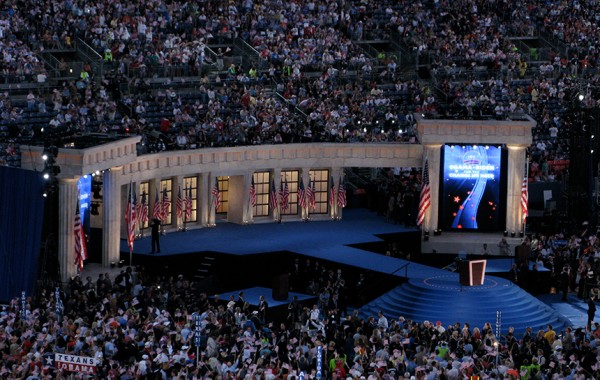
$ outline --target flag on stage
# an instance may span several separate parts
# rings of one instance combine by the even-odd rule
[[[332,207],[335,203],[335,190],[333,177],[331,175],[330,180],[330,193],[329,202]]]
[[[162,193],[162,199],[160,203],[160,220],[165,221],[166,221],[169,215],[170,211],[170,200],[168,196],[167,188],[165,187],[164,186]]]
[[[272,182],[270,192],[270,206],[272,210],[275,210],[277,207],[278,203],[276,186],[275,185],[274,179],[272,179]]]
[[[287,180],[286,178],[284,185],[283,182],[280,186],[280,202],[282,210],[286,210],[288,209],[289,201],[289,194],[290,196]]]
[[[306,200],[306,191],[304,186],[302,177],[301,177],[299,182],[298,189],[298,204],[301,209],[305,209],[307,205]]]
[[[256,190],[254,181],[254,177],[252,174],[251,182],[250,191],[249,189],[250,200],[250,204],[254,207],[256,204]]]
[[[137,202],[137,198],[136,196],[135,210],[135,214],[137,217],[138,222],[141,218],[142,210],[142,204],[141,202]]]
[[[309,178],[309,181],[307,189],[306,188],[307,196],[308,206],[312,209],[314,210],[316,206],[316,188],[315,181]]]
[[[144,190],[142,194],[142,196],[140,204],[140,213],[135,215],[138,215],[138,218],[142,224],[144,224],[148,222],[148,204],[146,191]]]
[[[417,221],[417,225],[420,226],[423,224],[426,212],[430,206],[431,202],[430,185],[429,176],[428,159],[426,159],[425,164],[422,175],[422,185],[419,203]]]
[[[186,191],[185,204],[185,211],[186,219],[191,219],[192,213],[192,190],[191,186],[189,187],[188,187]]]
[[[181,193],[181,188],[179,185],[178,192],[178,193],[176,201],[176,209],[177,217],[179,218],[183,218],[183,201]]]
[[[135,237],[135,224],[137,223],[136,214],[136,201],[132,183],[130,181],[130,186],[129,190],[128,201],[126,209],[125,216],[127,235],[127,241],[131,253],[133,250],[134,243]]]
[[[84,230],[81,221],[79,207],[79,199],[77,199],[76,211],[75,215],[74,226],[74,233],[75,243],[74,247],[75,255],[75,264],[80,272],[83,268],[83,263],[87,258],[87,253]]]
[[[162,209],[161,203],[159,200],[159,193],[157,189],[156,188],[156,192],[155,201],[153,207],[153,213],[152,215],[153,219],[157,219],[160,220],[161,218],[161,207]]]
[[[521,191],[521,203],[523,218],[523,222],[524,224],[528,215],[528,177],[525,175],[523,179]]]
[[[344,208],[346,205],[347,201],[346,196],[346,192],[342,177],[341,176],[338,185],[338,197],[337,202],[339,207]]]
[[[221,204],[221,194],[219,190],[218,181],[218,180],[215,176],[215,182],[211,192],[213,196],[213,205],[217,211]]]

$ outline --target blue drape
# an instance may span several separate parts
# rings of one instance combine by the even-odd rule
[[[0,167],[0,302],[6,302],[15,297],[20,296],[23,290],[28,296],[33,294],[38,272],[45,200],[42,196],[44,184],[40,173],[17,168],[5,167]]]

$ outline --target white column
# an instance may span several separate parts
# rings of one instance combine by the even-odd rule
[[[185,206],[184,207],[185,191],[185,187],[183,181],[183,176],[176,176],[172,178],[173,182],[173,186],[174,186],[172,194],[173,194],[173,212],[172,217],[176,222],[172,224],[176,231],[184,228]],[[177,214],[177,199],[179,195],[181,189],[182,208],[183,214],[182,218],[179,218]]]
[[[522,231],[522,222],[521,191],[522,183],[525,173],[525,162],[526,148],[522,146],[508,146],[507,183],[506,208],[506,230],[510,233],[514,232],[517,234]]]
[[[441,156],[441,144],[437,144],[435,145],[428,145],[424,147],[423,166],[424,166],[426,158],[428,160],[429,174],[431,201],[431,205],[425,215],[425,219],[422,228],[423,231],[428,231],[432,234],[438,227],[439,213],[439,187]],[[416,199],[417,205],[420,199]]]
[[[233,176],[229,176],[227,221],[231,223],[240,224],[245,224],[246,220],[247,206],[248,194],[246,184],[246,180],[247,176],[243,175],[235,175]]]
[[[109,267],[112,262],[118,262],[120,258],[120,250],[121,224],[123,219],[122,204],[122,193],[121,188],[118,183],[118,177],[121,168],[117,167],[103,173],[103,230],[102,237],[103,241],[102,248],[102,266]]]
[[[67,283],[71,277],[77,275],[77,268],[75,264],[74,247],[74,223],[76,208],[76,203],[78,200],[78,183],[76,179],[59,179],[59,201],[58,205],[59,209],[58,244],[60,273],[62,282]]]
[[[211,190],[209,187],[209,181],[210,175],[205,173],[200,175],[198,185],[198,192],[199,196],[197,210],[199,216],[199,220],[202,226],[208,226],[210,222],[210,216],[215,214],[211,213],[212,205]]]

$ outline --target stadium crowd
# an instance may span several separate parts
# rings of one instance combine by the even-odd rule
[[[564,180],[570,155],[569,134],[578,129],[579,115],[572,110],[597,107],[593,88],[598,84],[598,7],[595,2],[535,1],[318,1],[140,1],[5,0],[0,6],[0,46],[2,50],[2,81],[7,85],[34,84],[26,96],[12,96],[12,87],[0,96],[0,164],[18,165],[18,144],[38,139],[97,133],[143,135],[140,153],[219,146],[301,142],[372,142],[417,143],[413,111],[431,116],[504,119],[515,114],[529,114],[538,122],[530,152],[530,181]],[[124,379],[258,379],[316,377],[317,346],[323,347],[324,377],[335,379],[460,379],[467,378],[584,379],[600,377],[595,355],[600,338],[599,326],[555,332],[548,326],[497,336],[491,326],[446,325],[382,315],[364,318],[344,311],[343,287],[333,271],[331,281],[321,277],[300,285],[319,298],[315,305],[290,304],[288,318],[274,321],[264,309],[234,300],[221,301],[203,294],[184,278],[147,278],[141,273],[124,273],[117,281],[104,274],[95,281],[75,278],[63,295],[65,306],[59,317],[51,290],[29,299],[26,315],[21,315],[18,298],[0,313],[0,379],[52,379],[68,377],[49,368],[43,354],[58,352],[97,358],[99,378]],[[579,255],[582,240],[539,236],[530,244],[540,264],[555,268],[555,281],[574,290],[590,272],[599,273],[592,259],[599,240],[585,240],[586,253]],[[38,56],[43,52],[73,47],[80,40],[95,48],[110,73],[102,76],[87,62],[75,79],[67,78],[62,65],[57,86],[48,86],[48,70]],[[413,55],[430,66],[431,79],[418,79],[402,66],[402,56],[382,53],[372,56],[353,41],[382,40],[396,37],[407,55]],[[391,220],[402,222],[405,214],[396,206],[410,201],[410,186],[381,184],[391,201],[375,206]],[[558,49],[549,52],[523,51],[511,37],[533,36],[543,30]],[[227,58],[232,53],[225,47],[235,38],[244,40],[257,57],[242,66]],[[202,322],[200,354],[197,358],[192,314],[199,311]],[[194,87],[193,91],[175,76],[187,78]],[[155,76],[169,77],[158,84]],[[125,82],[130,91],[120,90]]]
[[[69,379],[94,378],[117,379],[282,379],[317,378],[317,353],[322,349],[322,379],[468,379],[472,378],[523,379],[595,379],[600,373],[596,358],[600,335],[600,326],[554,331],[551,326],[528,327],[525,332],[515,332],[511,327],[499,337],[490,324],[475,326],[460,322],[447,326],[437,322],[407,320],[403,317],[379,315],[362,318],[357,311],[346,313],[339,296],[347,286],[341,271],[315,263],[295,261],[291,270],[294,287],[317,296],[308,303],[290,302],[282,318],[273,318],[264,299],[258,305],[248,305],[243,292],[226,300],[207,296],[183,276],[150,278],[141,271],[123,270],[113,280],[107,272],[96,279],[75,277],[62,294],[58,310],[54,290],[47,289],[27,299],[24,316],[20,299],[16,298],[0,312],[0,379]],[[96,374],[73,373],[53,368],[46,360],[55,353],[95,358]],[[356,287],[360,287],[365,276],[358,276]],[[201,322],[197,333],[196,316]]]
[[[98,1],[85,3],[54,1],[49,8],[42,0],[25,5],[15,0],[3,3],[0,41],[11,48],[4,51],[5,80],[46,81],[46,74],[35,53],[48,49],[71,47],[79,37],[97,50],[114,73],[99,81],[90,64],[85,65],[78,80],[65,80],[50,94],[33,94],[35,100],[2,102],[3,133],[11,142],[36,136],[30,117],[48,118],[48,123],[63,134],[100,133],[142,133],[145,141],[140,153],[225,145],[321,141],[417,142],[410,113],[421,112],[448,117],[495,117],[501,119],[516,113],[528,113],[538,120],[532,154],[531,180],[561,180],[569,159],[568,133],[573,122],[564,115],[583,82],[595,85],[597,54],[590,35],[596,11],[593,5],[577,3],[576,12],[567,12],[561,2],[552,2],[545,8],[534,2],[516,4],[470,1],[445,3],[343,2],[255,2],[249,0],[224,4],[214,1],[195,4],[172,2],[129,3]],[[431,66],[432,81],[424,81],[400,72],[401,57],[383,52],[370,58],[355,40],[395,38]],[[542,29],[568,47],[566,57],[553,52],[537,58],[535,50],[524,52],[508,36],[532,36]],[[213,51],[209,44],[225,45],[238,36],[255,49],[258,62],[222,67],[223,55],[232,49]],[[157,85],[150,80],[159,73],[169,76],[197,77],[199,82],[193,91]],[[3,163],[13,164],[11,146],[3,144]],[[121,94],[114,83],[130,81],[131,93]],[[585,107],[596,106],[591,91],[587,90],[582,103]],[[589,22],[576,22],[578,15],[585,16]],[[209,66],[218,70],[202,70]]]

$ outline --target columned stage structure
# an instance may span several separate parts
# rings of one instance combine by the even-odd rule
[[[506,230],[520,231],[520,189],[525,167],[525,150],[532,140],[531,130],[535,123],[531,118],[522,115],[519,120],[485,121],[432,120],[416,115],[420,144],[368,143],[320,143],[246,146],[173,151],[138,156],[136,147],[141,137],[131,137],[94,147],[80,150],[60,147],[56,162],[61,168],[59,179],[59,260],[62,281],[66,281],[77,272],[73,257],[74,238],[73,227],[76,204],[78,197],[78,179],[98,172],[102,183],[102,202],[97,215],[92,218],[91,224],[102,231],[102,265],[106,267],[120,260],[119,242],[126,237],[124,216],[130,182],[138,190],[142,184],[147,188],[146,198],[151,214],[153,202],[168,183],[171,209],[174,216],[178,188],[185,189],[194,182],[194,220],[184,224],[187,229],[214,227],[216,218],[211,191],[217,178],[227,178],[228,204],[226,221],[239,224],[275,222],[272,214],[256,217],[249,206],[249,192],[254,172],[267,173],[268,183],[278,184],[288,180],[288,174],[293,170],[307,187],[315,171],[323,172],[326,179],[320,184],[321,200],[327,211],[310,216],[315,220],[342,217],[342,210],[336,203],[329,205],[327,201],[331,177],[338,187],[344,168],[363,167],[375,168],[408,167],[422,168],[425,156],[429,159],[432,201],[422,231],[435,231],[438,227],[438,208],[440,164],[440,147],[447,142],[462,142],[472,144],[505,144],[508,149],[508,187],[506,201]],[[43,168],[42,147],[22,146],[22,167],[31,170]],[[423,243],[423,252],[431,252],[446,234],[435,238],[432,233],[429,241]],[[185,226],[181,219],[174,218],[166,227],[166,232],[174,232]],[[287,221],[301,221],[307,216],[303,211],[296,214],[282,216]],[[141,192],[137,190],[137,201],[141,202]]]
[[[429,119],[417,113],[416,117],[419,140],[423,146],[423,156],[428,158],[432,204],[426,215],[422,230],[428,232],[429,238],[422,243],[422,253],[456,253],[479,254],[483,244],[487,244],[491,250],[497,249],[496,246],[506,230],[508,243],[513,247],[520,244],[519,233],[523,231],[523,214],[521,206],[521,191],[524,177],[526,173],[526,151],[532,142],[532,130],[537,123],[527,115],[519,115],[507,120],[463,120]],[[442,231],[436,235],[435,231],[440,231],[440,220],[439,210],[442,151],[442,146],[446,143],[472,145],[499,145],[507,148],[506,187],[506,197],[499,202],[505,202],[506,215],[504,228],[497,231],[479,232],[452,232]]]

